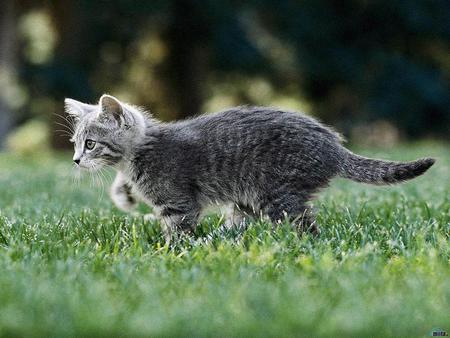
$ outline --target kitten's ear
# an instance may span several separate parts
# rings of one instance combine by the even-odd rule
[[[110,95],[105,94],[100,97],[99,104],[101,108],[99,115],[100,118],[104,118],[111,119],[115,120],[120,126],[125,122],[125,113],[124,108],[122,104],[119,100],[114,97]]]
[[[65,99],[64,102],[64,106],[66,110],[66,113],[78,119],[82,118],[85,115],[95,110],[95,105],[85,103],[72,99]]]

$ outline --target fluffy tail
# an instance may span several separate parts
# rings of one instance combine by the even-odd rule
[[[358,182],[382,185],[399,183],[406,180],[412,179],[424,173],[435,163],[435,159],[429,158],[425,158],[410,162],[400,162],[386,161],[367,158],[348,152],[348,156],[343,164],[341,176]]]

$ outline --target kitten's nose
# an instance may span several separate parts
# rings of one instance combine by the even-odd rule
[[[78,165],[79,165],[80,161],[80,159],[74,159],[73,161]]]

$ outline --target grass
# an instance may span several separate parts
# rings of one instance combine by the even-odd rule
[[[141,218],[123,214],[113,207],[106,194],[85,180],[79,185],[73,183],[69,155],[25,159],[6,154],[0,155],[0,337],[124,336],[131,337],[163,336],[364,337],[424,337],[436,326],[450,332],[450,153],[448,144],[420,144],[388,150],[358,150],[363,154],[394,159],[411,159],[423,156],[435,156],[439,161],[426,175],[406,184],[390,187],[374,187],[337,179],[314,203],[318,210],[318,222],[322,230],[320,237],[299,236],[286,224],[275,230],[261,222],[252,225],[244,233],[218,231],[220,217],[213,215],[205,218],[196,235],[183,240],[171,247],[166,247],[157,223],[145,224]]]

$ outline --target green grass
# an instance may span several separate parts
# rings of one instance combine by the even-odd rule
[[[219,217],[212,215],[204,220],[196,235],[182,240],[171,247],[165,246],[158,224],[144,224],[142,218],[125,215],[113,207],[106,193],[86,180],[78,185],[73,183],[70,154],[53,157],[23,159],[5,154],[0,155],[0,337],[59,336],[163,336],[372,337],[424,337],[436,326],[450,332],[450,147],[444,144],[420,144],[388,150],[358,150],[363,154],[394,159],[412,159],[423,156],[436,156],[439,162],[424,176],[406,184],[390,187],[373,187],[338,179],[314,201],[322,233],[318,238],[300,237],[286,224],[275,230],[265,223],[252,224],[244,233],[218,231]]]

